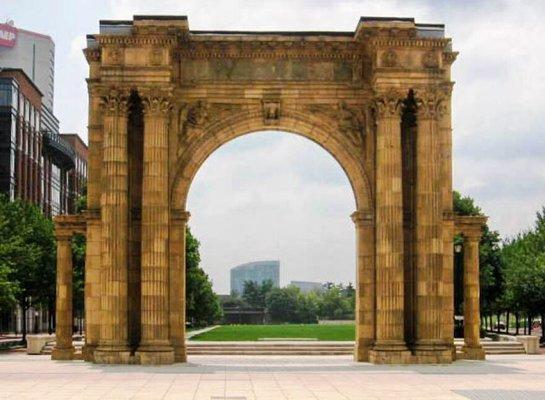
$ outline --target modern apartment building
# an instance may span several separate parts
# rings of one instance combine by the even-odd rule
[[[242,295],[244,288],[244,283],[247,281],[253,281],[260,284],[268,280],[272,281],[274,287],[279,287],[279,280],[280,262],[277,260],[268,260],[266,261],[257,261],[244,264],[235,267],[230,270],[230,284],[231,294],[235,294]]]

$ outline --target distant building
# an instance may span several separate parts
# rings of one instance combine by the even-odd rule
[[[79,135],[74,133],[62,133],[60,137],[70,144],[74,151],[74,168],[69,171],[68,172],[69,209],[75,209],[75,202],[78,197],[83,194],[86,188],[87,178],[87,164],[88,146],[83,141]]]
[[[53,112],[54,91],[55,44],[50,36],[18,28],[12,24],[0,24],[0,66],[6,68],[18,68],[23,70],[26,74],[35,84],[43,95],[43,105]]]
[[[76,166],[76,152],[70,143],[62,138],[58,133],[58,121],[42,103],[42,93],[22,69],[0,68],[0,192],[6,194],[11,200],[18,198],[38,205],[47,216],[74,212],[73,203],[69,182],[69,175]]]
[[[294,286],[299,288],[302,293],[308,293],[314,291],[319,291],[323,290],[323,285],[321,282],[299,281],[291,281],[289,286]]]
[[[276,260],[274,261],[260,261],[252,262],[240,265],[231,269],[230,274],[230,282],[231,294],[243,294],[244,282],[249,281],[253,281],[259,283],[269,280],[272,281],[274,287],[279,287],[279,276],[280,262]]]

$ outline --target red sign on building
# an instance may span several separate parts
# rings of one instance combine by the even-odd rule
[[[17,35],[17,29],[13,26],[6,24],[0,24],[0,47],[10,47],[10,48],[15,46]]]

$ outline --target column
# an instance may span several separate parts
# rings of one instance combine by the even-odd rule
[[[370,361],[376,363],[408,363],[410,356],[404,338],[404,274],[403,251],[403,219],[402,186],[401,129],[401,106],[402,94],[392,91],[376,97],[375,104],[377,128],[376,151],[376,228],[375,232],[376,248],[376,339],[374,347],[370,354]]]
[[[56,232],[57,246],[57,266],[56,289],[56,344],[52,352],[52,360],[71,360],[74,356],[74,347],[72,343],[73,323],[72,307],[73,289],[72,285],[73,269],[72,267],[71,232]]]
[[[481,236],[480,230],[479,232],[464,233],[464,274],[463,278],[464,286],[464,343],[462,350],[465,359],[484,360],[485,354],[480,342],[480,296],[479,273],[479,243]]]
[[[443,220],[440,154],[438,131],[438,110],[441,99],[437,91],[433,88],[417,93],[416,177],[415,200],[415,249],[416,295],[415,354],[418,358],[418,362],[443,363],[452,361],[452,354],[445,344],[442,335],[443,268],[443,238],[442,234]]]
[[[127,119],[128,105],[128,94],[112,89],[103,99],[103,154],[101,188],[101,253],[100,336],[99,345],[94,354],[95,363],[129,363],[130,353],[128,342],[127,299],[128,247],[128,177]]]
[[[356,228],[356,257],[357,261],[356,284],[356,308],[355,312],[356,320],[356,330],[355,361],[369,361],[369,353],[374,343],[375,337],[375,276],[374,253],[374,222],[372,213],[369,211],[356,211],[351,216]]]
[[[141,237],[142,245],[141,264],[141,341],[137,353],[142,364],[166,364],[174,362],[174,352],[170,343],[169,326],[169,265],[168,260],[169,224],[168,169],[168,129],[171,104],[166,93],[143,93],[144,115],[144,141],[142,195],[142,214]]]
[[[84,290],[85,302],[85,343],[82,350],[83,360],[92,361],[94,352],[99,343],[100,331],[100,297],[101,249],[101,231],[100,208],[102,157],[102,116],[100,104],[101,100],[97,88],[89,86],[89,105],[88,128],[89,147],[88,156],[87,207],[85,214],[87,223],[86,244],[85,275],[85,286]]]
[[[443,282],[444,286],[442,306],[442,336],[445,343],[451,350],[454,360],[456,353],[456,349],[454,345],[454,261],[453,248],[454,228],[453,209],[452,186],[452,140],[451,117],[451,98],[450,96],[452,88],[450,84],[444,88],[445,100],[439,105],[439,132],[442,198],[443,220]]]
[[[187,222],[190,216],[189,212],[179,209],[171,209],[170,245],[170,338],[174,351],[175,362],[187,362],[187,352],[185,344],[185,315],[186,306],[185,302],[186,296],[186,257],[185,259],[186,228]]]

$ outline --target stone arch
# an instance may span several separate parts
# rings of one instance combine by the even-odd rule
[[[286,132],[303,136],[317,144],[328,152],[338,163],[344,171],[352,188],[357,209],[371,211],[373,206],[371,186],[368,173],[364,165],[364,154],[361,148],[348,144],[344,138],[337,134],[337,128],[330,123],[293,111],[283,115],[274,125],[267,124],[263,119],[261,112],[250,112],[238,113],[219,122],[208,124],[205,129],[206,133],[200,139],[192,141],[177,157],[171,187],[171,209],[185,209],[187,198],[191,184],[197,172],[208,157],[218,148],[237,137],[256,132],[269,130]]]

